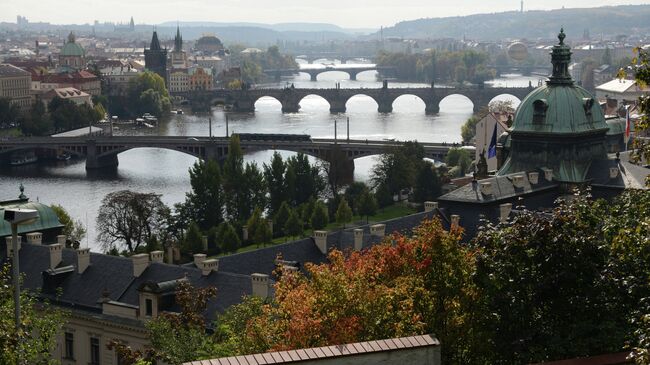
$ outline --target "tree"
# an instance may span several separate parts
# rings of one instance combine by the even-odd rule
[[[421,203],[433,200],[441,194],[442,189],[442,185],[436,169],[432,163],[427,161],[420,166],[416,179],[413,196],[416,203]]]
[[[336,221],[338,224],[342,224],[345,229],[345,224],[351,221],[352,219],[352,211],[344,197],[343,199],[342,197],[338,206],[336,213]]]
[[[366,222],[368,223],[369,216],[376,214],[377,208],[378,210],[378,205],[377,201],[373,195],[367,187],[362,192],[358,199],[357,203],[355,204],[357,208],[358,214],[362,216],[366,215]]]
[[[267,222],[262,216],[261,208],[257,207],[254,211],[251,217],[247,220],[247,225],[249,236],[252,240],[258,244],[265,244],[270,242],[272,238],[272,233]]]
[[[469,142],[475,137],[476,131],[476,126],[481,119],[478,116],[474,115],[467,119],[467,120],[461,127],[461,135],[463,142]]]
[[[285,177],[286,165],[280,154],[276,151],[273,155],[270,165],[263,164],[264,176],[270,198],[268,206],[269,214],[275,215],[282,203],[288,199]]]
[[[246,188],[243,183],[244,179],[244,175],[243,152],[240,145],[240,140],[238,135],[232,135],[230,139],[227,157],[223,165],[223,187],[226,199],[225,204],[226,212],[231,221],[236,222],[240,222],[250,216],[248,209],[249,203]]]
[[[21,290],[20,297],[21,321],[19,330],[17,332],[14,320],[13,282],[10,264],[0,265],[0,363],[9,365],[28,364],[57,364],[50,354],[55,349],[57,337],[62,329],[66,313],[53,307],[49,303],[39,301],[36,296],[25,290]],[[15,361],[20,356],[20,362]]]
[[[295,210],[291,210],[288,218],[283,228],[285,234],[291,237],[295,237],[303,234],[303,224],[300,219],[299,215]]]
[[[165,228],[165,224],[169,215],[169,210],[160,199],[160,195],[152,193],[140,193],[127,190],[123,190],[107,194],[102,201],[97,219],[98,240],[103,248],[107,251],[112,248],[119,246],[126,248],[130,254],[146,243],[151,237],[162,233]]]
[[[250,216],[255,207],[267,207],[267,189],[263,173],[257,166],[255,163],[247,163],[244,172],[244,179],[242,183],[244,186],[244,192],[245,196],[242,202],[242,211],[241,213],[244,218]]]
[[[190,184],[192,188],[192,192],[187,194],[184,206],[176,208],[176,212],[187,214],[186,222],[195,221],[201,230],[205,231],[220,224],[223,220],[222,208],[224,204],[224,199],[222,189],[222,181],[220,169],[218,164],[215,160],[209,159],[196,161],[189,171],[190,177]]]
[[[377,200],[378,204],[380,208],[384,208],[394,204],[394,195],[389,191],[388,187],[384,184],[380,184],[376,189],[375,196]]]
[[[468,170],[470,165],[471,165],[472,159],[469,153],[466,149],[460,148],[451,148],[448,152],[445,160],[447,165],[452,168],[456,168],[457,172],[454,176],[460,177],[464,176]]]
[[[68,240],[74,244],[78,247],[80,241],[82,241],[86,234],[86,230],[80,220],[73,220],[67,211],[60,205],[51,205],[52,210],[55,212],[59,221],[64,227],[62,233],[67,236]]]
[[[10,98],[4,97],[0,97],[0,126],[8,125],[17,121],[20,115],[20,111],[17,104],[13,103]]]
[[[53,129],[53,125],[51,119],[47,113],[46,114],[45,106],[41,100],[37,98],[31,107],[30,111],[23,118],[20,126],[23,134],[29,136],[41,136],[46,135]]]
[[[304,224],[305,224],[310,227],[311,217],[314,211],[316,203],[316,198],[312,197],[305,203],[299,206],[297,210],[300,214],[300,216]]]
[[[346,201],[348,201],[350,206],[354,212],[358,212],[357,201],[358,203],[359,198],[364,191],[364,190],[368,190],[368,186],[363,182],[352,182],[346,189],[344,194]]]
[[[236,252],[241,244],[240,238],[235,229],[230,223],[224,222],[219,226],[217,235],[217,239],[218,245],[221,250],[226,253],[231,252]]]
[[[313,230],[318,230],[322,229],[326,227],[329,221],[329,217],[328,210],[327,206],[321,201],[317,201],[314,208],[313,212],[310,218],[310,225]]]
[[[415,141],[405,142],[403,146],[391,148],[385,153],[380,156],[380,161],[373,167],[371,179],[375,188],[384,185],[391,194],[400,194],[403,189],[413,187],[418,167],[425,155],[423,147]]]
[[[635,49],[636,56],[632,61],[632,65],[634,72],[634,76],[637,82],[641,86],[645,86],[650,85],[650,57],[647,50],[640,48]],[[640,120],[635,123],[635,135],[639,135],[650,130],[650,119],[648,116],[650,113],[650,96],[646,93],[640,97],[638,103],[641,114]],[[631,160],[639,165],[643,161],[650,161],[650,142],[641,138],[634,138],[632,145],[633,151]],[[650,186],[650,176],[646,181],[646,185]],[[621,69],[620,76],[625,76],[625,71]]]
[[[187,229],[184,239],[183,244],[183,249],[185,253],[190,254],[195,254],[204,253],[203,244],[203,236],[200,229],[196,223],[191,222]]]
[[[281,235],[283,234],[286,223],[291,213],[291,209],[285,200],[281,205],[274,217],[274,224],[277,228],[277,232]]]
[[[349,176],[350,171],[348,171],[349,167],[349,161],[346,153],[340,149],[340,145],[335,145],[331,151],[327,162],[322,161],[320,165],[326,176],[332,195],[338,195],[339,191],[345,180],[346,176]]]
[[[126,112],[133,116],[139,114],[147,112],[158,115],[168,111],[171,107],[171,103],[168,92],[166,88],[164,79],[156,73],[149,71],[144,71],[130,81],[127,92],[128,97],[127,100],[128,108]]]
[[[307,201],[312,197],[316,198],[322,193],[325,188],[325,183],[321,175],[318,166],[311,165],[306,155],[299,152],[297,155],[290,157],[287,161],[287,168],[285,176],[289,201],[295,207]]]

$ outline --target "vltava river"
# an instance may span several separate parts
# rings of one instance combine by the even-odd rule
[[[376,102],[366,96],[356,96],[349,100],[346,114],[330,114],[328,102],[317,96],[309,96],[302,100],[300,113],[282,114],[279,102],[271,98],[262,98],[257,102],[255,114],[226,113],[219,108],[202,115],[173,115],[160,123],[159,127],[151,129],[124,127],[114,133],[131,135],[152,134],[183,136],[207,136],[209,132],[208,117],[212,118],[213,135],[225,135],[225,115],[229,116],[229,132],[282,133],[297,133],[330,138],[334,137],[334,120],[338,121],[338,138],[346,138],[346,118],[350,119],[350,139],[372,139],[395,138],[399,140],[417,140],[425,142],[460,142],[460,125],[472,114],[472,103],[463,96],[452,95],[441,101],[440,113],[436,115],[425,115],[423,102],[414,96],[402,96],[395,101],[393,114],[378,114]],[[182,201],[190,188],[187,169],[196,161],[194,157],[173,151],[143,148],[128,151],[119,155],[119,166],[116,171],[85,171],[85,161],[79,160],[66,163],[46,162],[17,167],[0,166],[0,199],[15,199],[19,193],[18,187],[22,182],[29,198],[47,204],[62,204],[75,219],[80,219],[88,228],[88,244],[95,252],[100,250],[96,242],[95,220],[101,201],[107,193],[124,189],[158,193],[167,205]],[[339,81],[342,88],[381,87],[373,70],[358,74],[358,81],[349,81],[346,73],[334,71],[320,74],[317,82],[310,82],[308,74],[301,74],[279,83],[264,86],[282,87],[291,82],[297,88],[331,88]],[[536,85],[539,77],[511,76],[492,81],[499,86],[527,86],[530,79]],[[373,156],[356,160],[355,180],[367,180],[374,161]],[[273,151],[265,151],[246,156],[246,160],[261,163],[270,161]],[[423,84],[406,84],[390,83],[390,87],[427,86]],[[284,152],[285,157],[292,152]]]

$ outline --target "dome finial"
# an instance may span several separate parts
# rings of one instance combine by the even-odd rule
[[[22,199],[27,199],[27,198],[24,193],[25,188],[24,187],[22,183],[21,183],[19,187],[20,193],[19,197],[17,198]]]
[[[564,40],[566,36],[564,32],[563,27],[561,27],[560,33],[558,35],[559,43],[560,45],[564,45]]]
[[[75,36],[73,32],[71,31],[68,36],[68,43],[75,43]]]

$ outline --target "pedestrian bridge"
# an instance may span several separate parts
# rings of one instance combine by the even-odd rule
[[[137,148],[159,148],[177,151],[202,159],[224,160],[228,153],[229,137],[218,137],[134,136],[98,136],[91,139],[86,137],[36,137],[8,139],[0,141],[0,158],[8,159],[11,154],[25,150],[52,150],[68,153],[76,157],[86,159],[86,169],[94,169],[118,165],[118,153]],[[306,140],[299,138],[292,140],[290,135],[273,135],[285,137],[275,140],[242,140],[240,144],[244,154],[265,150],[283,150],[303,153],[330,162],[336,158],[342,159],[353,171],[355,159],[384,153],[389,148],[400,146],[404,143],[398,141],[313,139]],[[422,143],[426,157],[439,161],[444,159],[449,149],[456,144],[434,143]]]

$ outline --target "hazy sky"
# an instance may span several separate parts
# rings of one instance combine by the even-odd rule
[[[377,28],[382,25],[389,26],[399,21],[430,17],[438,17],[502,11],[519,9],[520,4],[519,0],[344,0],[198,0],[0,0],[0,21],[14,22],[18,14],[26,16],[31,21],[44,21],[58,24],[81,23],[91,23],[95,20],[126,22],[132,14],[136,22],[151,24],[175,20],[190,21],[245,22],[279,23],[284,22],[322,22],[331,23],[350,28]],[[524,0],[524,8],[529,10],[550,9],[565,7],[585,7],[627,4],[642,4],[650,1],[620,0]]]

